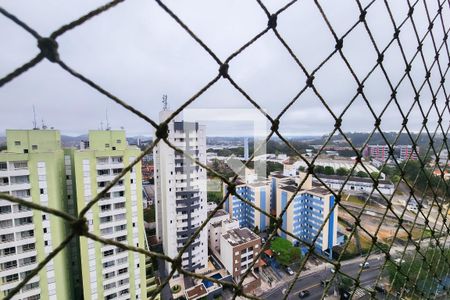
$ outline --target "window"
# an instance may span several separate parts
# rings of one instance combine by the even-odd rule
[[[13,224],[12,220],[3,220],[1,221],[0,222],[0,228],[8,228],[13,226]]]
[[[116,141],[117,144],[121,144],[122,141],[119,139],[117,140]]]
[[[128,269],[129,268],[123,268],[118,270],[118,274],[122,274],[127,273]]]
[[[7,206],[0,206],[0,214],[11,213],[12,209],[11,211],[11,206],[9,205]]]
[[[19,141],[15,141],[14,144],[16,146],[20,146],[21,144],[21,142]]]
[[[33,257],[27,257],[19,260],[19,265],[22,266],[23,266],[35,263],[36,261],[36,256],[31,256]]]
[[[11,261],[8,261],[1,264],[1,269],[4,270],[8,270],[14,268],[18,267],[17,266],[17,261],[15,260]]]
[[[120,203],[115,203],[114,205],[114,209],[120,209],[125,207],[125,202],[118,202]]]
[[[4,243],[5,242],[9,242],[14,241],[14,234],[12,233],[8,233],[10,234],[4,234],[0,235],[0,242]]]
[[[103,262],[103,267],[106,268],[110,267],[115,265],[115,261],[109,261],[104,263]]]
[[[0,162],[0,170],[4,171],[7,170],[7,163],[5,162]]]
[[[109,142],[108,144],[107,142],[105,145],[106,148],[109,148],[110,146]]]
[[[24,153],[28,153],[29,152],[28,149],[24,149]]]
[[[32,145],[32,150],[37,150],[38,149],[38,145]]]
[[[7,256],[5,255],[11,255],[16,253],[16,248],[14,247],[8,247],[10,248],[6,248],[2,250],[3,254],[3,255]]]
[[[103,256],[106,257],[114,254],[114,250],[112,249],[108,250],[103,252]]]
[[[115,148],[113,145],[112,150],[116,150],[116,146]]]
[[[22,245],[22,252],[25,252],[30,251],[35,249],[35,244],[31,243],[33,244],[28,244]]]
[[[32,230],[26,230],[28,231],[24,231],[20,232],[20,238],[23,239],[29,238],[34,236],[34,231]]]
[[[2,277],[2,282],[5,283],[13,282],[18,280],[19,278],[18,274],[11,274],[13,275],[8,275],[4,277]]]

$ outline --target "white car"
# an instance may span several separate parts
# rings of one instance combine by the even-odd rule
[[[359,266],[364,269],[370,268],[369,267],[369,263],[367,262],[363,263],[365,264],[361,263],[360,262]]]
[[[289,267],[286,267],[286,272],[290,275],[294,275],[294,274],[293,270]]]

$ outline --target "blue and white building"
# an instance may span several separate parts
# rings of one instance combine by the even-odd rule
[[[283,221],[282,228],[296,236],[302,241],[309,243],[314,243],[317,252],[331,256],[333,246],[338,245],[343,241],[338,240],[337,227],[338,229],[338,206],[334,207],[335,197],[328,190],[322,187],[313,187],[310,175],[303,184],[299,192],[296,194],[299,182],[304,174],[300,174],[300,178],[293,180],[290,176],[280,181],[276,187],[276,203],[277,207],[276,211],[278,216],[284,210],[292,197],[294,197],[283,216]],[[279,229],[280,236],[289,240],[295,244],[299,243],[296,239]]]
[[[229,195],[228,199],[225,201],[224,208],[230,215],[232,219],[239,220],[239,227],[246,227],[253,230],[256,226],[261,231],[265,230],[270,225],[270,221],[269,217],[245,202],[241,201],[237,196]],[[237,180],[236,192],[242,197],[267,213],[270,213],[270,186],[268,181],[256,181],[246,182]],[[226,193],[226,185],[224,190]]]

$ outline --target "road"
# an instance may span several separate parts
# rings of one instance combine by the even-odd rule
[[[317,269],[313,272],[301,276],[296,282],[287,299],[299,299],[298,295],[300,291],[307,290],[311,293],[308,299],[321,299],[324,289],[321,285],[321,280],[330,280],[332,276],[330,265],[327,268],[326,266]],[[361,285],[364,287],[373,287],[374,284],[378,276],[384,260],[381,256],[377,256],[368,260],[370,267],[362,271],[360,278]],[[356,277],[361,268],[359,265],[365,258],[359,258],[350,261],[344,262],[341,268],[341,271],[349,276]],[[262,299],[282,299],[286,290],[290,285],[293,279],[286,282],[277,288],[273,289],[269,292],[262,295]],[[331,286],[328,291],[331,296],[334,290]]]

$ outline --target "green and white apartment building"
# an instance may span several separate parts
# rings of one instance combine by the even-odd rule
[[[46,206],[67,212],[75,215],[141,152],[138,148],[128,146],[124,131],[89,131],[89,141],[80,149],[63,149],[61,145],[60,132],[55,130],[7,130],[7,150],[0,153],[0,193],[7,193]],[[41,272],[25,286],[13,299],[147,299],[146,278],[146,260],[143,255],[121,250],[113,246],[105,245],[82,237],[75,240],[46,265]],[[4,296],[14,287],[68,235],[69,228],[63,220],[55,216],[15,204],[0,199],[0,298]],[[146,243],[143,221],[140,162],[118,182],[86,215],[90,232],[103,237],[139,247],[145,247]]]

